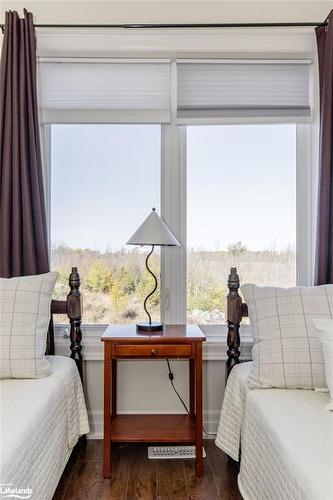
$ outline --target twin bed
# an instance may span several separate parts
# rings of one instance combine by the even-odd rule
[[[48,500],[52,498],[66,464],[79,438],[90,432],[81,381],[82,373],[81,340],[81,310],[79,286],[80,282],[77,269],[73,268],[69,278],[70,291],[66,301],[51,301],[51,314],[66,314],[70,322],[70,357],[54,356],[54,338],[53,323],[51,319],[47,340],[47,358],[52,366],[52,373],[48,377],[33,379],[0,379],[1,418],[0,423],[1,441],[0,460],[2,493],[8,488],[22,490],[23,497],[38,500]]]
[[[333,500],[333,413],[324,408],[330,399],[328,393],[313,390],[289,389],[249,389],[247,382],[252,363],[238,363],[240,352],[239,326],[242,318],[248,314],[247,308],[238,293],[239,283],[237,272],[233,269],[229,278],[228,313],[228,358],[227,367],[229,376],[225,392],[216,442],[217,446],[227,453],[233,460],[240,461],[240,471],[238,479],[239,488],[244,500]]]
[[[229,277],[228,312],[228,350],[227,371],[229,376],[221,412],[216,444],[233,459],[240,462],[239,487],[244,500],[333,500],[333,413],[324,408],[330,399],[327,393],[313,390],[287,389],[248,389],[248,378],[252,363],[239,363],[240,351],[240,324],[243,317],[248,315],[248,309],[239,295],[239,278],[234,267]],[[82,387],[81,322],[80,279],[75,267],[69,277],[70,291],[66,301],[51,301],[51,314],[66,314],[70,322],[70,357],[54,356],[53,322],[51,318],[47,341],[47,358],[52,366],[52,373],[48,377],[33,379],[0,379],[1,418],[0,423],[1,439],[0,462],[2,495],[6,494],[6,488],[13,489],[24,497],[36,500],[51,500],[70,455],[80,438],[89,432],[87,414]]]

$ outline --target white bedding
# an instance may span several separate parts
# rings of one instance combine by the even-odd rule
[[[0,462],[0,484],[10,484],[18,488],[32,488],[32,500],[45,500],[52,499],[55,490],[70,454],[80,435],[88,433],[89,429],[87,414],[80,378],[74,361],[69,358],[60,356],[47,357],[53,368],[52,374],[46,378],[19,380],[15,379],[1,380],[0,385],[1,417],[0,422],[1,441]]]
[[[263,389],[249,390],[246,385],[246,376],[251,365],[247,362],[233,369],[227,385],[216,443],[221,448],[233,458],[238,460],[238,452],[241,439],[242,457],[238,482],[244,500],[333,500],[333,413],[324,409],[329,397],[327,393],[323,393],[307,390]]]
[[[250,390],[247,385],[247,379],[252,365],[252,361],[247,363],[242,363],[234,367],[231,371],[225,391],[220,417],[220,421],[216,439],[216,444],[232,458],[237,462],[239,459],[239,455],[241,434],[241,430],[245,408],[246,396]]]

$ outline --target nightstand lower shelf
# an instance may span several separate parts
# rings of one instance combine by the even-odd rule
[[[195,443],[196,437],[195,418],[188,415],[180,414],[153,414],[131,415],[117,414],[111,420],[111,442],[143,442],[152,443],[156,442],[165,443]]]

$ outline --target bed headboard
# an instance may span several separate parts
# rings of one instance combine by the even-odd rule
[[[227,371],[227,377],[233,367],[233,366],[239,363],[240,351],[239,349],[240,345],[240,340],[239,329],[241,321],[243,317],[248,317],[248,306],[243,302],[241,297],[238,292],[240,285],[240,279],[236,267],[232,267],[229,275],[228,282],[227,309],[227,321],[228,329],[227,344],[228,348],[227,353],[227,361],[226,365]]]
[[[70,356],[76,363],[81,379],[82,381],[82,354],[81,356],[82,344],[81,317],[81,294],[79,289],[80,287],[80,277],[76,267],[73,267],[69,277],[69,286],[70,290],[67,296],[66,300],[51,300],[51,317],[47,336],[46,355],[55,355],[53,316],[55,314],[66,314],[69,319],[70,327]]]

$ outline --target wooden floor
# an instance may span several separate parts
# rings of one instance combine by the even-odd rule
[[[204,461],[204,476],[200,480],[195,477],[194,460],[149,460],[147,456],[147,446],[139,444],[125,445],[115,444],[112,449],[113,469],[112,479],[103,480],[102,471],[102,441],[89,440],[85,449],[73,456],[67,466],[52,500],[75,499],[79,500],[134,499],[140,498],[145,499],[171,500],[176,499],[199,499],[212,500],[216,499],[231,500],[241,500],[242,498],[237,487],[237,480],[238,468],[236,463],[231,463],[223,452],[216,447],[213,440],[204,441],[207,457]]]

